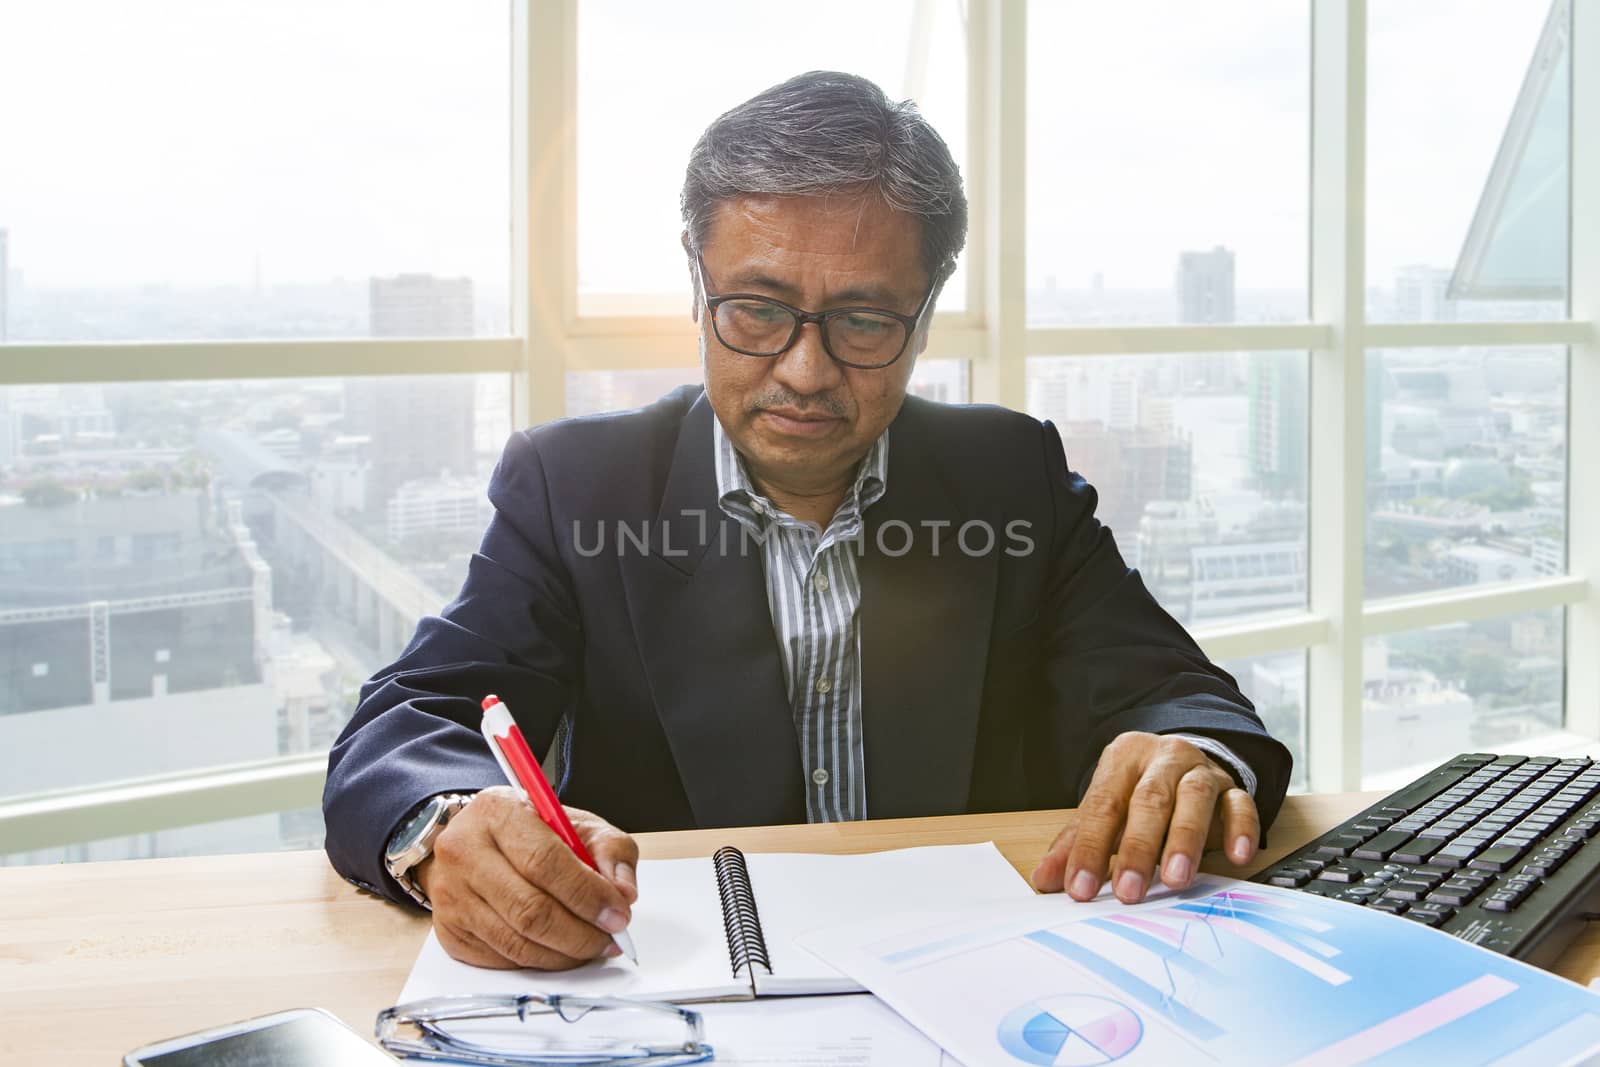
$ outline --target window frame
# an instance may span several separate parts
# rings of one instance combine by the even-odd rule
[[[1378,634],[1557,607],[1566,608],[1566,733],[1600,741],[1600,478],[1572,476],[1600,469],[1600,420],[1575,417],[1574,397],[1600,396],[1600,136],[1571,139],[1569,318],[1550,322],[1370,324],[1365,317],[1367,0],[1312,0],[1310,57],[1309,321],[1303,324],[1029,328],[1026,319],[1026,4],[1009,0],[968,0],[967,311],[936,313],[925,360],[967,359],[970,399],[1023,409],[1028,355],[1124,356],[1205,351],[1306,351],[1310,361],[1308,506],[1314,514],[1339,518],[1311,524],[1308,549],[1308,603],[1305,612],[1194,628],[1195,637],[1214,660],[1306,651],[1309,784],[1314,791],[1358,790],[1362,776],[1362,642]],[[512,336],[486,339],[217,342],[0,345],[0,384],[493,372],[513,374],[514,419],[523,426],[563,416],[566,372],[696,367],[697,335],[689,318],[578,316],[576,287],[576,83],[578,0],[511,0],[512,128]],[[1568,570],[1564,576],[1385,600],[1363,598],[1365,371],[1367,350],[1493,344],[1568,346]],[[216,817],[282,811],[317,803],[325,770],[322,757],[298,755],[240,768],[221,768],[0,801],[0,827],[16,851],[185,825]],[[1574,4],[1571,42],[1572,130],[1600,130],[1600,5]]]

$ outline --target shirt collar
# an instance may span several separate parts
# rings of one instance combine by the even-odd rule
[[[763,525],[770,519],[772,504],[755,486],[748,473],[745,463],[719,419],[713,416],[715,469],[719,506],[732,516]],[[884,429],[860,463],[850,492],[840,510],[858,509],[863,512],[883,496],[887,488],[888,428]]]

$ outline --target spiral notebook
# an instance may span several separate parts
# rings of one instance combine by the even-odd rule
[[[1034,892],[991,843],[973,845],[933,846],[858,855],[768,854],[722,848],[712,858],[642,861],[637,869],[640,894],[629,929],[640,956],[637,966],[624,959],[597,961],[567,972],[497,971],[475,968],[449,958],[431,931],[401,996],[402,1001],[437,995],[548,992],[627,995],[683,1002],[751,999],[756,997],[861,992],[862,987],[795,943],[799,936],[819,927],[895,913],[914,903],[918,908],[958,906],[975,900],[1032,899]]]

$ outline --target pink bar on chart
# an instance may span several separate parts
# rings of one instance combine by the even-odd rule
[[[1320,1050],[1296,1062],[1292,1067],[1344,1067],[1370,1059],[1442,1027],[1507,995],[1519,987],[1514,983],[1496,975],[1485,975]]]

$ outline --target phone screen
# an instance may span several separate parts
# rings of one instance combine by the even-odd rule
[[[310,1067],[359,1067],[366,1064],[391,1064],[395,1061],[343,1026],[321,1015],[307,1014],[258,1029],[214,1039],[192,1047],[141,1058],[140,1062],[148,1067]]]

